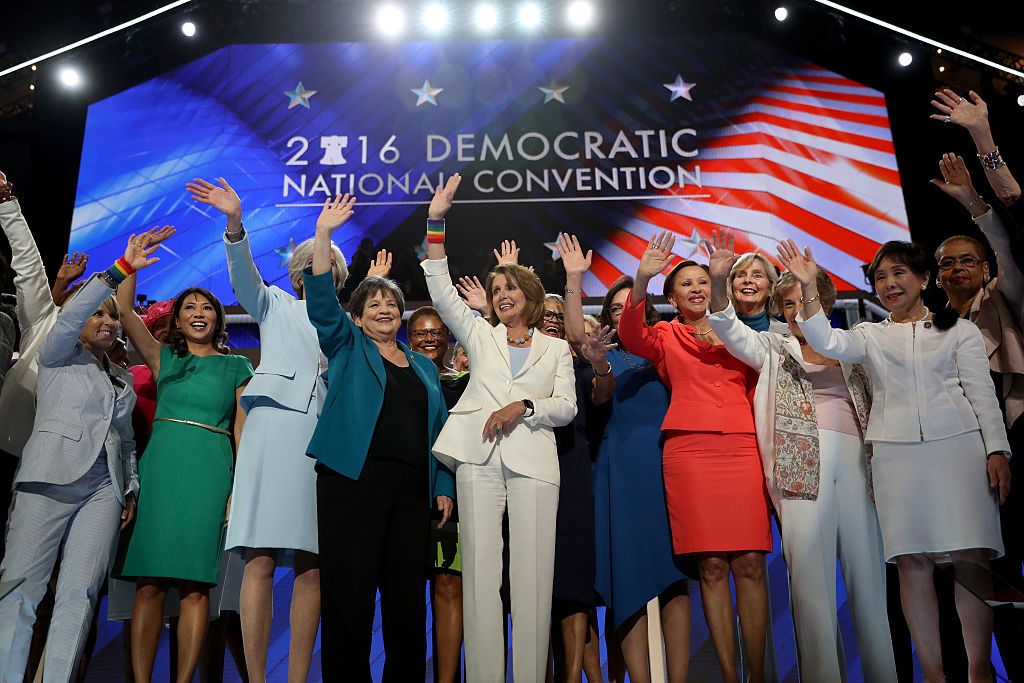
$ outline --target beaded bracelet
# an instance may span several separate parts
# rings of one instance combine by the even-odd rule
[[[977,155],[982,165],[986,171],[996,171],[1002,166],[1006,165],[1004,160],[1002,159],[1000,151],[997,146],[992,152],[983,155],[979,154]]]
[[[445,223],[443,219],[439,220],[428,219],[427,220],[427,234],[426,238],[428,243],[438,243],[443,244],[445,241]]]
[[[16,199],[14,192],[14,187],[13,183],[8,182],[0,186],[0,204]]]

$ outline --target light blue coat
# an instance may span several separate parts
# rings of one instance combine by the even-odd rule
[[[108,468],[118,502],[125,505],[125,494],[139,492],[139,483],[131,417],[136,398],[130,373],[115,365],[109,364],[110,376],[78,337],[87,320],[114,291],[103,279],[94,275],[78,293],[64,305],[40,348],[38,356],[39,371],[34,426],[22,456],[14,485],[26,483],[70,484],[81,478],[94,465],[102,447],[106,448]],[[118,383],[111,382],[110,374]]]

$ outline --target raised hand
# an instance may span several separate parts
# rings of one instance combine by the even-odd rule
[[[316,221],[316,231],[326,230],[330,234],[347,221],[354,213],[354,206],[357,198],[347,193],[336,197],[332,200],[328,197],[325,201],[320,215]]]
[[[159,230],[155,228],[137,236],[132,234],[129,239],[124,254],[124,258],[135,271],[141,270],[159,261],[158,257],[149,258],[157,249],[160,243],[175,233],[175,229],[170,226],[166,226]],[[160,235],[158,240],[154,235]]]
[[[200,178],[194,178],[194,181],[186,184],[186,189],[190,194],[193,200],[212,206],[225,215],[239,217],[241,216],[241,203],[238,195],[223,177],[218,178],[220,188]]]
[[[929,115],[931,119],[950,122],[970,130],[975,128],[988,127],[988,107],[984,100],[974,91],[969,91],[970,100],[960,97],[953,90],[946,88],[936,92],[931,104],[941,113]]]
[[[714,279],[727,279],[739,256],[735,252],[735,239],[731,230],[712,230],[712,242],[704,242],[710,253],[709,268],[710,275]]]
[[[461,175],[457,173],[449,177],[444,187],[438,184],[428,209],[428,218],[432,220],[442,220],[450,209],[454,201],[455,194],[461,181]]]
[[[576,236],[562,232],[556,242],[556,247],[567,276],[581,276],[589,270],[592,262],[593,250],[588,250],[585,255]]]
[[[71,255],[66,254],[56,276],[57,281],[66,285],[71,283],[78,279],[85,272],[88,261],[88,254],[75,252]]]
[[[458,292],[464,297],[469,308],[482,313],[486,313],[490,306],[486,290],[475,275],[471,278],[463,276],[459,278],[459,281],[456,286]]]
[[[611,342],[615,335],[615,330],[608,326],[604,326],[597,330],[597,334],[587,334],[585,340],[580,344],[579,349],[580,354],[592,365],[597,366],[603,366],[606,361],[607,352],[617,347],[617,343]]]
[[[392,254],[384,249],[380,249],[375,257],[371,262],[368,271],[367,276],[389,277],[392,267]]]
[[[952,153],[948,153],[943,155],[939,162],[939,169],[943,180],[933,179],[929,182],[948,195],[967,207],[978,198],[979,194],[973,185],[970,175],[963,158]]]
[[[498,249],[494,249],[493,253],[496,258],[499,265],[507,263],[518,264],[520,250],[517,246],[515,241],[504,240],[501,245],[501,250],[499,254]]]
[[[643,254],[638,267],[637,276],[649,279],[661,273],[671,262],[674,255],[673,250],[676,238],[673,232],[663,231],[651,239]]]
[[[792,239],[780,241],[777,252],[780,261],[786,269],[792,273],[804,288],[815,288],[818,267],[809,247],[805,247],[803,254]]]
[[[1,171],[0,172],[0,186],[5,185],[7,182],[7,178],[5,174]]]

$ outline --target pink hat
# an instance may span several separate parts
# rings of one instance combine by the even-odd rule
[[[151,333],[159,321],[163,318],[172,315],[174,300],[166,300],[155,303],[148,307],[145,314],[141,316],[142,320]]]

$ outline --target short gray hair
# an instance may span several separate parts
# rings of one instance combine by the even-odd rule
[[[314,238],[310,238],[302,242],[294,248],[288,267],[289,278],[294,291],[298,294],[303,288],[302,272],[312,257]],[[338,246],[331,242],[332,255],[337,266],[339,276],[335,284],[336,291],[340,293],[349,275],[346,259]]]
[[[400,315],[404,314],[405,308],[404,294],[398,284],[391,279],[378,276],[367,276],[355,289],[352,293],[349,302],[350,313],[354,317],[362,317],[366,303],[371,297],[379,292],[392,295],[399,309]]]
[[[739,271],[748,269],[755,260],[761,263],[769,280],[769,286],[765,305],[768,313],[774,315],[779,311],[775,308],[774,293],[779,277],[774,265],[762,254],[758,252],[748,252],[739,256],[731,270],[727,282],[727,295],[731,302],[735,305],[733,290],[733,283]]]
[[[831,312],[835,305],[837,297],[837,289],[829,274],[820,267],[816,276],[816,287],[818,294],[820,306],[827,314]],[[800,283],[790,271],[785,271],[779,280],[772,294],[772,300],[778,310],[782,312],[782,296],[793,287],[800,287]]]

